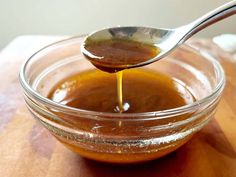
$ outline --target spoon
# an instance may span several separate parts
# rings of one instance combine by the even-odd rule
[[[233,0],[211,11],[203,16],[188,24],[174,29],[168,29],[144,27],[129,26],[127,27],[116,27],[103,29],[92,33],[86,37],[82,45],[81,46],[81,50],[84,55],[89,58],[96,59],[101,59],[102,57],[96,56],[88,51],[85,47],[88,42],[95,41],[107,40],[112,39],[126,39],[148,44],[150,44],[158,48],[161,51],[154,57],[145,61],[136,64],[118,65],[116,66],[119,70],[143,66],[159,60],[167,55],[174,49],[183,43],[192,36],[201,30],[214,23],[232,15],[236,14],[236,0]],[[99,60],[100,63],[103,60]]]

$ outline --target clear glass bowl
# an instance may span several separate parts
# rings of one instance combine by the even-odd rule
[[[94,69],[94,66],[84,58],[80,51],[80,45],[84,37],[80,36],[61,41],[48,46],[42,49],[29,58],[23,66],[20,75],[20,81],[24,91],[25,100],[28,107],[33,116],[61,142],[70,149],[84,157],[99,161],[115,163],[131,163],[147,161],[161,157],[175,150],[185,143],[211,119],[214,114],[225,84],[225,80],[224,73],[220,65],[216,60],[206,53],[194,49],[186,45],[181,46],[167,57],[159,61],[144,67],[156,71],[162,72],[176,79],[189,89],[196,98],[196,102],[180,107],[172,109],[154,112],[136,113],[126,113],[122,114],[97,112],[69,107],[52,101],[46,98],[49,92],[55,84],[71,75],[87,70]]]

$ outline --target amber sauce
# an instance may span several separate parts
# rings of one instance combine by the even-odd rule
[[[139,63],[153,57],[159,52],[158,49],[152,46],[131,41],[115,40],[117,41],[100,41],[87,46],[87,50],[89,48],[94,55],[103,57],[100,62],[91,58],[88,59],[100,70],[95,69],[76,74],[65,79],[58,83],[51,91],[48,96],[52,100],[72,107],[99,112],[105,112],[122,114],[123,113],[139,113],[163,110],[174,108],[194,102],[195,98],[186,87],[176,80],[162,73],[151,70],[143,69],[140,68],[121,71],[126,65]],[[62,142],[74,151],[77,152],[83,156],[93,159],[103,161],[121,163],[127,163],[144,161],[156,158],[164,155],[174,150],[183,143],[187,141],[188,137],[170,148],[169,149],[159,150],[153,153],[140,153],[138,156],[132,153],[118,154],[112,154],[108,153],[101,154]],[[115,135],[126,132],[126,136],[132,135],[132,132],[135,131],[135,127],[127,129],[124,124],[124,131],[121,124],[119,129],[115,129],[111,132],[104,122],[104,131]],[[84,124],[84,128],[89,128],[90,122]],[[79,126],[83,126],[83,123],[79,123]],[[150,152],[156,150],[150,148]]]
[[[131,69],[123,71],[123,94],[121,102],[125,103],[129,106],[124,113],[138,113],[156,111],[174,108],[193,102],[194,98],[191,93],[181,84],[165,74],[143,69]],[[104,72],[95,69],[88,71],[67,78],[54,87],[48,97],[54,101],[74,107],[87,110],[102,112],[118,112],[117,107],[119,104],[117,92],[117,78],[116,73],[112,74]]]

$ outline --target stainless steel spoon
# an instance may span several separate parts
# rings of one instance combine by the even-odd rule
[[[128,39],[144,43],[151,44],[159,48],[162,51],[156,56],[148,60],[147,61],[132,65],[127,64],[126,66],[116,66],[121,69],[129,68],[138,67],[149,64],[158,60],[169,54],[172,50],[179,46],[196,33],[210,25],[225,18],[235,14],[236,12],[236,0],[233,0],[223,5],[208,13],[194,21],[186,25],[173,29],[168,29],[144,27],[129,26],[127,27],[117,27],[104,29],[93,33],[86,37],[82,46],[81,45],[81,50],[84,55],[90,58],[97,59],[101,58],[99,56],[95,56],[87,50],[86,50],[85,46],[88,41],[92,41],[105,40],[115,38],[121,38]]]

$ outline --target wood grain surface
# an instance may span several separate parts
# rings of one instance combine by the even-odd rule
[[[18,74],[21,63],[36,50],[47,44],[62,38],[60,37],[30,36],[24,36],[15,40],[4,49],[0,54],[0,177],[236,177],[236,78],[236,62],[230,54],[220,49],[209,40],[205,39],[197,39],[189,41],[191,44],[209,52],[219,60],[223,66],[227,77],[227,81],[223,96],[214,119],[187,143],[176,151],[164,157],[151,162],[137,165],[111,165],[84,159],[67,149],[48,133],[47,130],[36,123],[27,110],[23,100],[22,93],[18,79]]]

